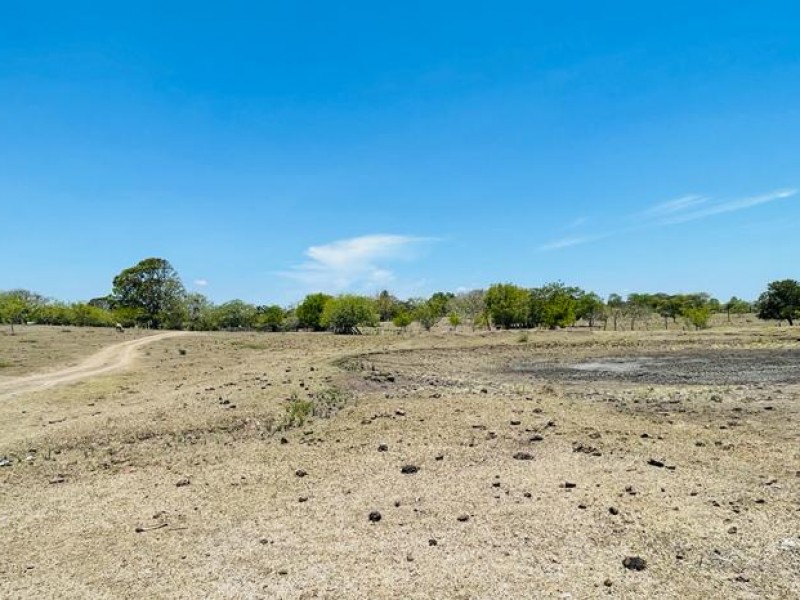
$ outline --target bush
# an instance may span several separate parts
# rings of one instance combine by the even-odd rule
[[[325,305],[320,321],[322,326],[338,334],[346,334],[359,333],[358,326],[378,326],[379,318],[376,310],[374,301],[367,297],[351,295],[343,295],[328,301]]]

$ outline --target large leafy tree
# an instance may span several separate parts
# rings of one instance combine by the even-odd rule
[[[325,328],[322,322],[322,317],[325,306],[328,302],[332,300],[332,296],[322,293],[314,293],[306,296],[302,303],[298,306],[295,312],[298,322],[298,326],[301,328],[311,329],[315,331],[320,331]]]
[[[758,311],[758,317],[762,319],[768,319],[787,320],[790,326],[794,324],[794,319],[800,319],[800,282],[790,279],[771,282],[767,290],[760,296],[757,303]]]
[[[147,258],[135,265],[122,271],[114,278],[112,294],[117,306],[136,311],[138,321],[157,328],[165,326],[180,326],[185,290],[177,272],[167,260],[159,258]]]
[[[351,295],[342,295],[328,301],[325,305],[321,319],[322,326],[331,330],[335,333],[346,334],[359,333],[359,326],[376,326],[380,320],[373,300],[367,297]]]
[[[509,283],[510,284],[494,284],[488,289],[485,299],[487,311],[495,325],[504,328],[523,326],[527,321],[530,297],[529,291],[525,289]]]
[[[10,326],[11,334],[14,335],[14,324],[19,323],[23,321],[26,309],[26,305],[22,297],[18,294],[14,292],[0,293],[0,321],[7,322]]]

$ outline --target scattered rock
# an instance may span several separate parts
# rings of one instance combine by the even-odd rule
[[[190,480],[187,478],[183,478],[176,482],[176,487],[182,487],[190,485]]]
[[[527,452],[518,452],[513,455],[513,459],[520,460],[531,460],[534,458],[533,455]]]
[[[613,507],[609,507],[609,512],[611,515],[615,516],[619,514],[619,510],[615,507],[611,506]]]
[[[303,503],[307,502],[309,498],[306,496],[302,496],[298,498],[298,502]]]
[[[665,466],[665,463],[656,459],[655,459],[650,458],[647,462],[648,465],[657,467],[662,468]]]
[[[613,583],[612,580],[611,580],[607,578],[607,579],[604,580],[603,585],[607,587],[612,587]]]
[[[438,545],[438,541],[434,538],[430,538],[428,541],[429,546],[433,547]]]
[[[727,533],[731,534],[735,534],[738,532],[738,528],[735,526],[731,526],[727,531]]]
[[[305,470],[299,469],[295,471],[295,475],[300,478],[307,476],[307,472]]]
[[[378,452],[384,452],[388,451],[388,445],[384,444],[380,444],[378,447]]]
[[[543,436],[536,434],[532,436],[529,439],[530,442],[539,442],[544,440]]]
[[[418,472],[419,468],[415,465],[407,464],[408,465],[403,465],[401,468],[401,473],[404,474],[414,474]]]
[[[465,522],[469,521],[470,517],[468,514],[462,514],[457,517],[457,520],[460,522]]]
[[[438,461],[440,461],[444,459],[444,454],[439,454],[435,456],[435,460]]]
[[[382,516],[380,512],[376,511],[372,511],[371,513],[370,511],[369,518],[368,516],[370,522],[379,522],[382,518]]]
[[[65,476],[61,474],[57,474],[48,482],[51,484],[60,484],[65,482]]]
[[[8,457],[3,457],[0,461],[0,467],[8,467],[12,466],[12,461],[7,458]]]
[[[288,444],[289,442],[287,438],[283,437],[281,437],[280,442],[280,444]]]
[[[577,487],[577,484],[567,481],[562,484],[562,486],[563,488],[568,489],[573,489]]]
[[[647,562],[639,556],[628,556],[622,561],[625,568],[629,570],[640,571],[647,569]]]
[[[521,421],[519,420],[511,420],[510,423],[510,425],[515,426],[517,426],[521,424]]]

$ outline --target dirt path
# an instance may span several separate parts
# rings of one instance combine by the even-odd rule
[[[135,352],[141,347],[160,340],[188,334],[185,332],[172,331],[123,342],[109,346],[94,354],[78,365],[51,372],[41,373],[17,377],[4,381],[0,381],[0,400],[23,393],[41,390],[78,381],[84,379],[104,374],[127,367],[135,360]]]

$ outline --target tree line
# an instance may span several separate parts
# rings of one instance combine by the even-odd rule
[[[177,272],[166,259],[148,258],[122,271],[112,280],[112,293],[83,302],[64,303],[24,289],[0,292],[0,321],[11,325],[26,323],[84,326],[114,326],[193,330],[330,331],[337,333],[358,333],[362,327],[373,327],[387,321],[404,330],[414,322],[427,331],[443,321],[451,327],[490,328],[565,328],[583,322],[592,327],[617,330],[624,320],[634,330],[637,324],[658,314],[666,328],[680,321],[698,329],[707,328],[712,314],[730,315],[752,313],[763,319],[787,321],[790,326],[800,317],[800,282],[790,279],[772,282],[754,303],[734,297],[724,303],[706,293],[681,294],[647,293],[613,294],[604,299],[595,293],[558,282],[528,289],[508,282],[495,284],[488,288],[457,293],[437,292],[427,298],[400,299],[385,291],[373,297],[349,294],[334,296],[323,293],[308,294],[297,306],[257,305],[236,299],[216,305],[202,294],[187,292]]]

